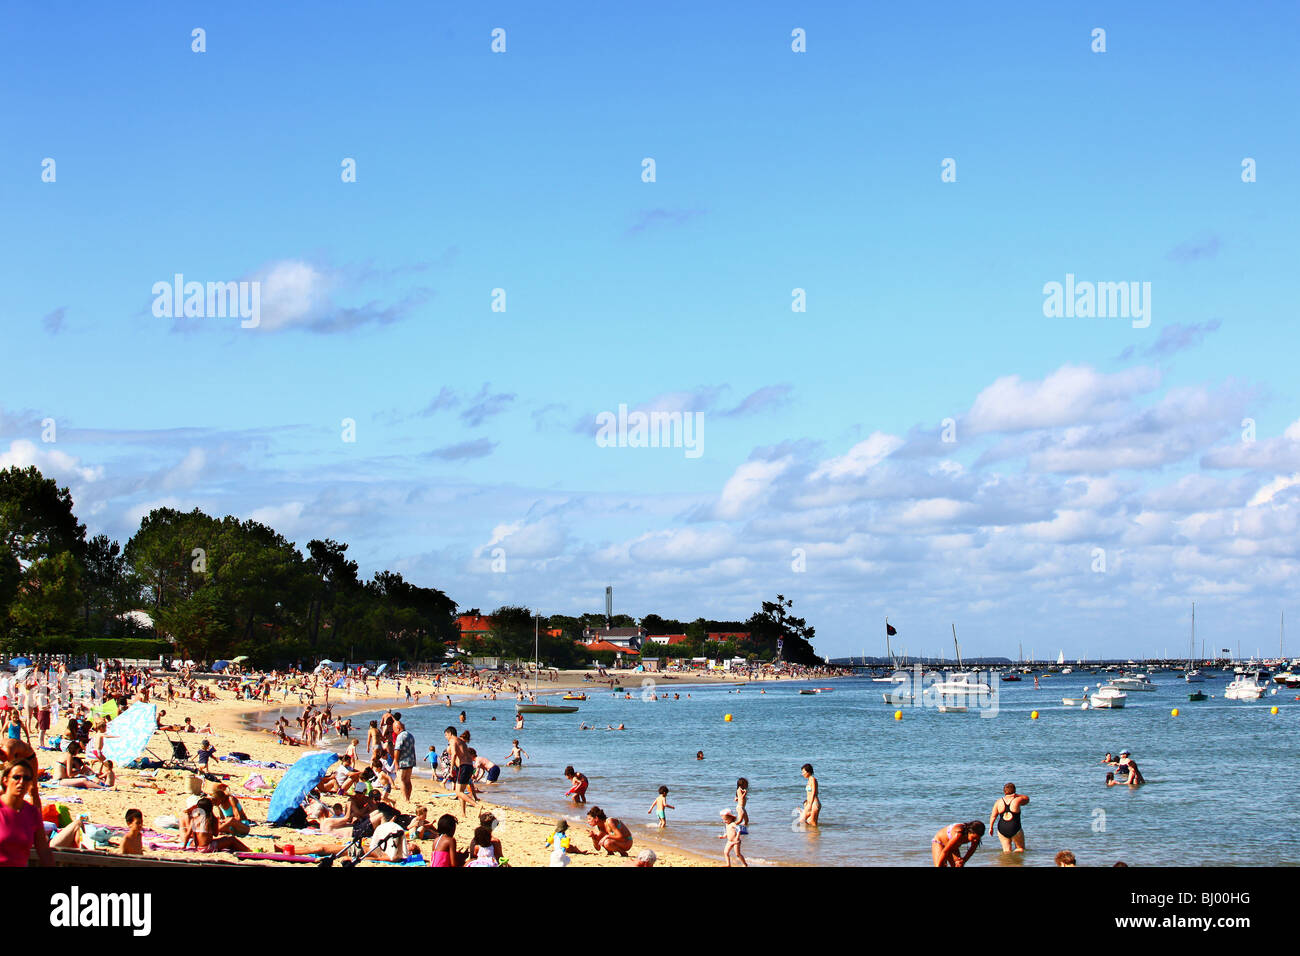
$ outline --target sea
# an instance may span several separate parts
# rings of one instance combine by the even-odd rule
[[[422,759],[430,744],[443,749],[445,726],[471,730],[471,746],[503,767],[499,784],[487,788],[487,798],[580,825],[586,813],[566,801],[565,765],[572,765],[589,777],[588,803],[627,823],[637,840],[721,858],[722,811],[732,807],[738,777],[749,780],[749,830],[741,848],[751,865],[931,865],[931,841],[938,829],[959,821],[987,820],[1007,781],[1031,798],[1022,815],[1028,851],[1005,855],[989,833],[969,866],[1051,866],[1058,850],[1071,850],[1081,866],[1290,865],[1300,860],[1300,704],[1286,687],[1255,702],[1226,701],[1221,695],[1232,675],[1217,673],[1203,684],[1189,685],[1178,674],[1152,675],[1156,691],[1130,692],[1124,709],[1081,709],[1061,704],[1105,679],[1085,672],[996,685],[996,716],[939,712],[933,707],[896,707],[882,699],[891,686],[860,677],[743,685],[628,684],[626,695],[592,687],[576,714],[526,715],[524,730],[515,732],[513,698],[456,700],[453,706],[401,707]],[[1103,754],[1130,750],[1148,784],[1106,788]],[[806,787],[799,768],[811,762],[821,788],[821,827],[807,828],[793,821]],[[649,809],[660,785],[669,787],[668,827],[659,831]],[[530,756],[521,769],[505,768],[504,761],[516,736]],[[361,739],[378,712],[354,714]],[[1189,702],[1192,689],[1210,695],[1205,702]],[[810,696],[800,688],[832,688]]]

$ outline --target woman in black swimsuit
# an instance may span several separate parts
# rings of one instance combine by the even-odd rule
[[[1028,796],[1017,794],[1014,783],[1007,783],[1004,787],[1004,794],[993,806],[988,828],[996,833],[1004,853],[1023,852],[1025,848],[1025,835],[1021,823],[1020,814],[1023,807],[1029,800]]]

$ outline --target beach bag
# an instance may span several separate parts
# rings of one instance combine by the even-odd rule
[[[153,826],[155,830],[179,829],[179,822],[178,818],[172,815],[162,815],[154,819]]]

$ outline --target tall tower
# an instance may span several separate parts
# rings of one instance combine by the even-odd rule
[[[612,586],[607,586],[605,590],[606,627],[612,626],[612,595],[613,591]]]

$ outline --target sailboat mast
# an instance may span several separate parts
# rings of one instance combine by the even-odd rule
[[[952,623],[952,629],[958,670],[962,670],[962,665],[959,646],[955,631],[955,623]]]

